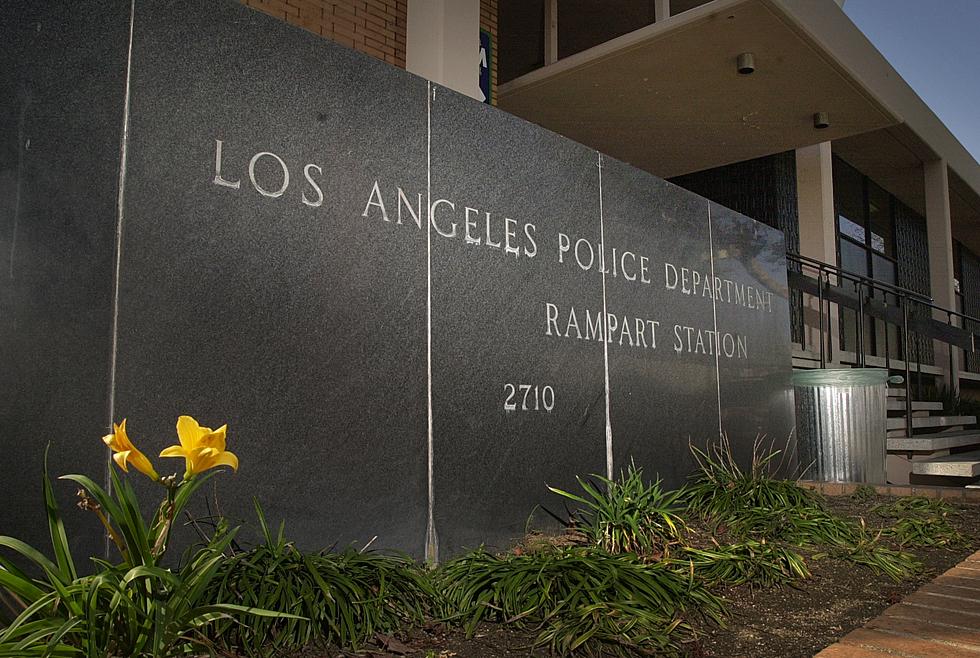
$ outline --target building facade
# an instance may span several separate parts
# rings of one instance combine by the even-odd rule
[[[476,67],[470,64],[460,84],[447,69],[439,75],[439,61],[471,61],[476,30],[488,31],[493,43],[491,99],[503,109],[627,161],[784,231],[789,251],[930,297],[935,305],[974,316],[980,308],[980,288],[972,284],[980,247],[980,167],[832,0],[809,2],[798,0],[661,0],[603,3],[569,0],[451,2],[418,0],[409,6],[399,0],[249,0],[245,3],[328,37],[471,95]],[[970,351],[954,349],[950,372],[948,348],[920,338],[909,346],[930,373],[965,391],[980,383],[980,361]],[[835,309],[826,348],[837,364],[854,363],[858,350],[856,313]],[[868,357],[900,359],[904,353],[897,327],[870,318],[863,339]],[[793,330],[800,365],[815,355],[800,297]],[[471,33],[456,53],[449,33]],[[738,72],[738,57],[750,54],[753,71]],[[442,49],[413,57],[411,43],[421,50],[436,42]],[[817,115],[827,118],[827,125],[816,126]],[[426,19],[412,24],[413,11]]]
[[[794,367],[879,366],[907,376],[918,397],[935,397],[945,389],[968,399],[980,394],[980,359],[975,351],[980,309],[980,166],[833,0],[649,0],[644,2],[567,0],[379,0],[245,0],[248,4],[477,98],[476,32],[486,31],[493,46],[490,100],[499,108],[602,151],[784,231],[791,270],[803,278],[791,298]]]

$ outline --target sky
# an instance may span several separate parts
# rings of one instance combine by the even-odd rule
[[[972,155],[980,163],[980,0],[845,0],[843,10]]]

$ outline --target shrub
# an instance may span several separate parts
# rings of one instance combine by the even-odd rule
[[[20,569],[11,559],[0,557],[0,585],[13,603],[15,618],[0,631],[0,656],[145,656],[164,657],[211,650],[212,643],[200,630],[214,620],[230,615],[283,616],[276,612],[211,602],[205,594],[236,532],[220,524],[215,535],[205,546],[190,550],[179,569],[168,569],[163,563],[173,523],[196,490],[212,475],[203,472],[223,464],[237,468],[237,458],[225,450],[225,427],[215,431],[200,427],[192,418],[182,417],[177,426],[182,445],[169,448],[163,452],[185,457],[185,478],[159,477],[151,463],[127,438],[124,420],[104,441],[113,451],[113,460],[125,472],[130,465],[165,488],[165,498],[148,522],[144,519],[133,487],[111,470],[111,495],[84,475],[67,475],[62,478],[80,484],[80,506],[94,513],[119,552],[120,561],[115,564],[96,559],[97,573],[89,576],[79,576],[45,464],[43,493],[54,558],[50,559],[34,548],[12,537],[0,537],[0,545],[15,552],[41,575],[33,576]]]
[[[751,463],[747,471],[740,467],[733,455],[729,441],[724,437],[718,443],[712,444],[702,450],[692,445],[691,450],[698,466],[687,489],[687,501],[689,510],[707,521],[720,521],[729,520],[747,510],[777,510],[793,512],[815,506],[818,501],[817,495],[799,486],[794,482],[774,477],[774,473],[781,465],[776,461],[783,451],[771,449],[764,454],[761,438],[754,443]]]
[[[642,470],[631,464],[626,472],[621,472],[618,481],[595,475],[591,476],[601,483],[601,487],[577,477],[584,494],[579,495],[548,486],[551,491],[585,507],[571,514],[570,524],[583,534],[589,542],[611,553],[633,552],[642,555],[656,557],[668,554],[671,546],[681,542],[687,527],[680,514],[684,507],[681,491],[664,491],[659,480],[648,484],[643,480]]]
[[[213,600],[245,607],[285,611],[295,614],[296,618],[264,618],[252,620],[218,620],[213,626],[213,636],[218,637],[223,648],[257,657],[314,644],[356,648],[379,632],[391,633],[405,623],[421,623],[430,609],[434,593],[425,574],[407,557],[360,552],[350,549],[340,553],[322,552],[306,555],[284,539],[283,525],[275,535],[270,531],[261,508],[256,501],[256,511],[265,543],[227,559],[221,564],[207,594]]]
[[[629,651],[676,649],[695,632],[690,620],[697,617],[720,623],[723,612],[723,603],[694,578],[669,567],[666,562],[648,563],[629,553],[614,555],[593,547],[578,547],[518,556],[499,557],[477,550],[447,563],[436,574],[437,589],[442,593],[443,613],[448,620],[459,623],[470,636],[481,621],[496,621],[538,631],[535,646],[546,646],[562,656],[576,650],[595,656],[604,651],[629,655]]]
[[[880,517],[892,520],[892,524],[882,530],[883,534],[892,538],[902,546],[953,546],[964,542],[965,538],[949,521],[949,517],[957,512],[942,499],[933,499],[917,496],[901,498],[893,503],[876,506],[872,511]]]
[[[872,500],[877,496],[877,492],[874,486],[867,484],[860,484],[855,489],[851,496],[855,500],[864,502]]]
[[[920,566],[911,555],[888,549],[880,544],[881,533],[872,536],[863,525],[832,514],[817,495],[798,486],[795,482],[773,478],[775,460],[780,451],[763,452],[761,442],[755,441],[751,466],[745,471],[736,462],[726,439],[703,450],[691,446],[699,467],[688,490],[688,504],[690,510],[715,527],[716,531],[726,530],[743,539],[781,541],[797,546],[824,547],[826,555],[864,565],[899,580],[915,572]]]
[[[810,578],[811,574],[802,555],[790,549],[765,541],[746,540],[737,544],[719,545],[712,549],[703,549],[688,547],[682,549],[676,560],[677,569],[692,569],[695,576],[710,586],[720,585],[727,586],[749,585],[766,587],[791,583],[795,581]]]

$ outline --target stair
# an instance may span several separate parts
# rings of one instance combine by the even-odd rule
[[[961,485],[965,480],[968,484],[980,475],[980,428],[976,427],[977,418],[973,416],[944,415],[942,402],[911,401],[912,435],[908,437],[905,417],[906,407],[906,388],[890,387],[888,391],[887,408],[889,415],[887,423],[888,478],[893,484],[930,484]]]
[[[980,430],[972,430],[950,431],[937,433],[912,435],[912,437],[901,436],[887,437],[887,450],[898,452],[934,452],[976,445],[980,444]]]
[[[912,463],[912,473],[916,475],[967,478],[975,478],[980,476],[980,449],[972,451],[948,455]]]
[[[912,429],[943,427],[965,426],[975,424],[976,420],[976,416],[919,416],[912,419]],[[887,430],[904,430],[906,426],[904,417],[893,417],[887,419]]]
[[[943,411],[943,406],[941,402],[912,401],[912,411]],[[903,395],[903,399],[898,399],[894,397],[887,399],[887,411],[899,411],[904,412],[906,408]]]

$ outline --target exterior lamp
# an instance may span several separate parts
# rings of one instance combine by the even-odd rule
[[[815,129],[825,129],[829,127],[830,123],[829,114],[826,112],[818,112],[813,115],[813,124]]]
[[[740,75],[749,75],[755,71],[754,55],[750,52],[745,52],[737,55],[737,70]]]

